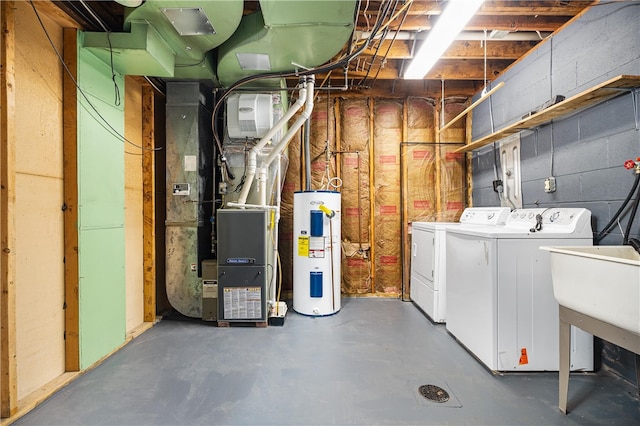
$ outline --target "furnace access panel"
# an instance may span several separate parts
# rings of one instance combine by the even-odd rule
[[[267,287],[268,279],[267,274],[268,254],[267,250],[269,234],[268,223],[268,211],[257,210],[221,209],[217,213],[218,261],[218,315],[220,321],[257,322],[267,321]]]

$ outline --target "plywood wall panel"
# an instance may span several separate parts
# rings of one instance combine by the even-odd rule
[[[22,398],[65,372],[64,323],[63,217],[62,116],[62,68],[29,4],[25,2],[16,2],[16,141],[16,283],[16,327],[18,399]],[[62,29],[42,15],[46,29],[57,48],[62,50]]]
[[[143,270],[143,190],[142,167],[142,150],[131,144],[125,144],[125,169],[125,239],[126,311],[126,331],[129,332],[144,322],[144,310],[143,287],[144,283]],[[125,81],[124,93],[125,107],[125,136],[130,142],[142,147],[142,89],[139,83],[128,77]]]

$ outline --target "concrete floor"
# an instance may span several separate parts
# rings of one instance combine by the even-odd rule
[[[15,423],[21,425],[140,425],[150,424],[185,425],[208,424],[280,425],[379,424],[408,425],[436,424],[475,425],[640,424],[640,404],[635,386],[606,372],[571,374],[568,416],[561,414],[557,407],[557,373],[492,375],[447,333],[444,325],[434,325],[411,303],[388,299],[358,299],[342,298],[343,309],[334,316],[323,318],[304,317],[290,310],[283,327],[254,328],[244,327],[216,328],[197,321],[162,321],[101,364],[61,390],[40,406]],[[444,403],[429,402],[418,393],[418,386],[432,383],[448,391],[452,399]]]

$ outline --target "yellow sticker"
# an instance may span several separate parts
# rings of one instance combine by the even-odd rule
[[[299,236],[298,239],[298,256],[308,257],[309,253],[309,236]]]

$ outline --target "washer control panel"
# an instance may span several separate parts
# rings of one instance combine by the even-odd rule
[[[507,219],[511,209],[507,207],[469,207],[464,210],[460,218],[460,223],[487,225],[503,225]]]
[[[527,230],[531,232],[547,232],[578,233],[591,234],[591,212],[583,208],[553,208],[545,208],[517,209],[510,213],[504,227]]]

